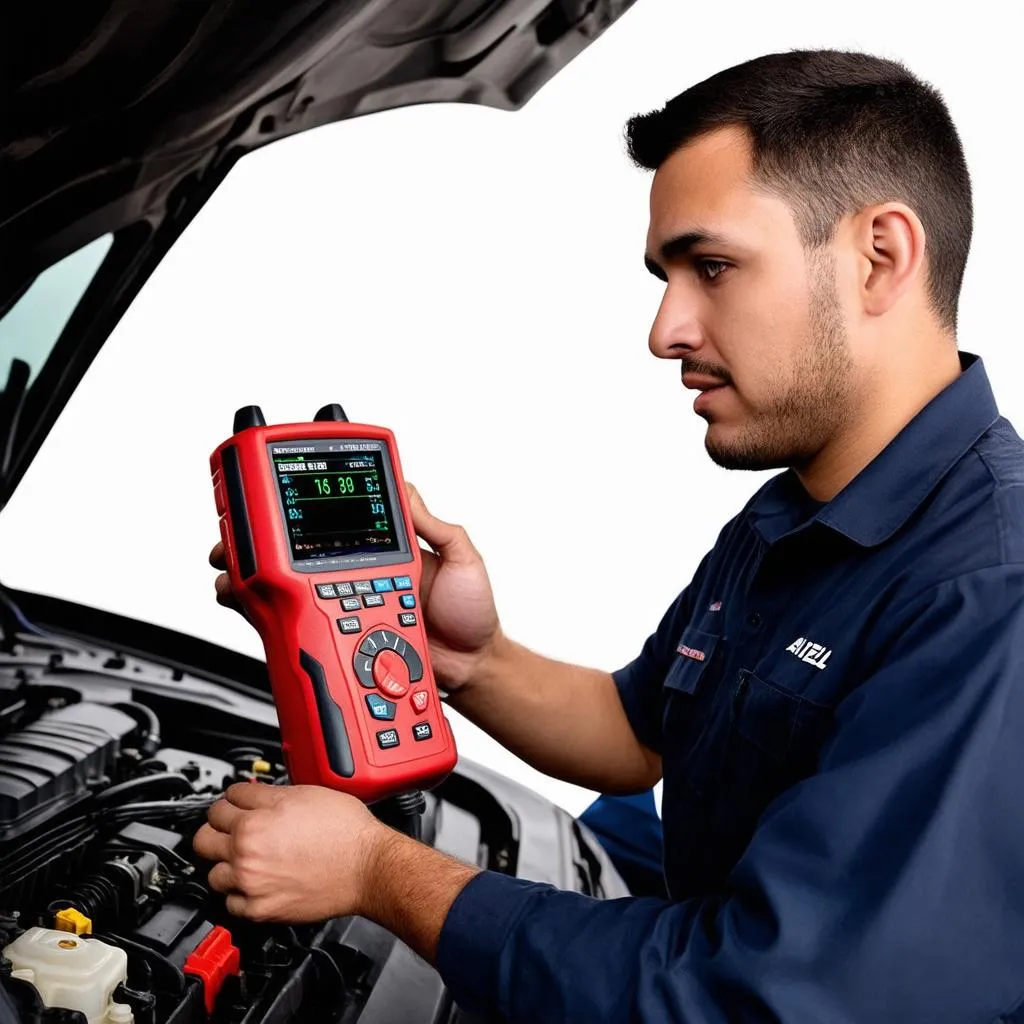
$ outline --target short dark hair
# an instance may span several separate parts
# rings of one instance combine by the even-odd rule
[[[625,128],[629,155],[638,166],[653,171],[682,146],[707,132],[731,126],[745,128],[752,143],[754,173],[759,181],[792,205],[802,243],[809,249],[828,243],[841,216],[878,202],[903,201],[915,211],[926,232],[928,291],[933,308],[944,329],[956,329],[958,300],[972,235],[971,183],[960,139],[941,94],[898,62],[861,53],[831,50],[799,50],[762,56],[717,73],[670,100],[662,109],[632,117]]]

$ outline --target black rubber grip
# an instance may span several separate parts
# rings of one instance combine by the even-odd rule
[[[299,654],[300,664],[311,680],[313,687],[325,742],[328,759],[331,769],[340,776],[348,778],[354,774],[354,764],[350,745],[341,710],[330,695],[325,674],[321,664],[301,648]]]
[[[228,508],[232,524],[234,540],[239,569],[242,578],[246,579],[254,574],[256,570],[254,546],[249,524],[238,458],[237,448],[233,444],[224,449],[221,456],[223,474],[226,487]]]

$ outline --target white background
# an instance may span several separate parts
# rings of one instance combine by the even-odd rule
[[[250,654],[261,654],[258,638],[243,621],[214,604],[206,553],[218,535],[206,459],[229,432],[235,407],[261,403],[270,421],[308,419],[322,403],[340,400],[353,420],[387,424],[396,432],[407,474],[437,514],[466,525],[488,564],[505,628],[512,636],[549,655],[613,670],[631,658],[729,519],[764,476],[718,470],[703,452],[704,425],[679,381],[678,364],[655,360],[645,346],[662,287],[642,267],[649,178],[629,165],[620,141],[623,123],[716,71],[762,53],[806,46],[849,47],[900,59],[943,91],[960,130],[975,184],[976,231],[962,304],[960,346],[983,355],[1004,415],[1024,425],[1019,373],[1020,108],[1018,33],[1011,26],[1013,4],[974,3],[946,19],[935,3],[694,3],[642,0],[516,114],[459,106],[417,107],[327,127],[271,146],[243,160],[165,260],[105,346],[0,520],[0,563],[5,584],[45,592],[184,630]],[[535,773],[452,712],[460,751],[542,791],[574,813],[593,795]],[[114,444],[122,464],[137,467],[116,497],[103,494],[93,458]],[[559,467],[541,495],[524,467],[540,453]],[[644,557],[622,554],[627,539],[640,533]]]

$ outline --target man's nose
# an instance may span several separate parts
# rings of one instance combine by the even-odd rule
[[[699,349],[703,342],[696,304],[686,293],[684,289],[674,288],[670,285],[666,290],[649,335],[649,348],[653,355],[665,359],[678,359]]]

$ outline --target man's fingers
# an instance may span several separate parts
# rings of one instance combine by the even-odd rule
[[[225,893],[235,893],[238,889],[237,881],[233,867],[229,862],[222,861],[214,865],[208,875],[208,881],[211,888],[218,892]]]
[[[237,893],[230,893],[226,899],[226,908],[228,912],[236,916],[245,917],[246,915],[247,900],[245,896]]]
[[[445,522],[431,514],[414,486],[407,483],[407,489],[414,528],[417,534],[429,543],[446,562],[463,562],[478,557],[464,529],[459,526]]]
[[[227,800],[237,808],[248,810],[266,808],[275,805],[281,797],[283,791],[278,787],[261,783],[242,782],[234,784],[227,789],[224,794]]]
[[[222,571],[215,581],[216,601],[222,606],[242,613],[247,619],[248,617],[232,589],[229,576],[226,571]],[[213,567],[222,570],[226,570],[226,560],[223,542],[218,542],[210,552],[209,561]]]
[[[244,815],[244,810],[223,798],[211,806],[207,815],[209,824],[221,833],[230,834],[234,829],[240,817]]]
[[[219,540],[211,550],[209,557],[209,561],[212,567],[221,570],[226,570],[226,560],[223,542]]]
[[[216,598],[218,603],[226,607],[238,609],[239,603],[233,592],[228,574],[226,572],[220,574],[215,581]]]
[[[219,831],[209,824],[205,824],[196,832],[193,842],[193,848],[198,855],[210,861],[224,861],[230,857],[231,849],[231,837],[226,833]]]

